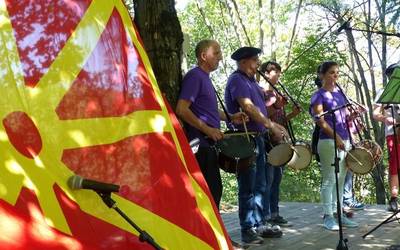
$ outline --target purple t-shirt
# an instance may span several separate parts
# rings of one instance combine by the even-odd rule
[[[217,100],[213,86],[208,73],[204,72],[201,68],[197,67],[192,69],[184,76],[179,97],[180,99],[186,100],[191,102],[190,109],[197,117],[209,126],[216,128],[220,128],[220,120],[218,108]],[[197,129],[189,125],[190,124],[186,124],[185,128],[187,133],[188,139],[191,140],[195,138],[199,138],[201,145],[207,144],[204,138],[205,135]]]
[[[334,92],[330,92],[322,88],[318,90],[312,95],[311,99],[310,108],[312,114],[314,117],[313,106],[322,104],[324,112],[346,104],[347,102],[342,92],[335,86]],[[335,112],[336,122],[336,131],[339,136],[344,140],[349,140],[349,134],[347,129],[346,120],[346,107],[341,109]],[[325,120],[333,130],[333,118],[331,114],[326,114],[324,117]],[[332,139],[321,129],[319,134],[320,139]]]
[[[238,70],[233,73],[229,76],[225,92],[225,101],[227,108],[228,112],[232,114],[239,112],[239,108],[240,106],[237,99],[242,98],[249,98],[258,109],[262,112],[265,117],[267,117],[267,112],[264,101],[262,89],[258,85],[254,77],[249,77],[244,73]],[[250,121],[246,124],[249,131],[260,132],[267,131],[264,125],[255,121],[250,119]],[[244,131],[244,125],[235,125],[236,128]]]

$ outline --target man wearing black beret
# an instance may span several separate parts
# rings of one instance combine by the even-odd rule
[[[272,238],[281,237],[282,233],[278,227],[272,227],[266,223],[263,211],[263,200],[266,190],[266,174],[265,170],[266,166],[265,147],[265,135],[269,129],[272,135],[278,135],[287,134],[287,131],[281,126],[271,121],[268,117],[267,111],[264,102],[264,96],[255,78],[255,75],[260,64],[258,55],[262,52],[259,48],[251,47],[241,47],[232,54],[231,58],[237,62],[237,70],[230,75],[225,91],[225,100],[228,112],[233,113],[237,112],[241,109],[249,116],[250,120],[246,125],[248,130],[256,133],[255,140],[257,149],[255,163],[247,170],[239,172],[237,176],[239,201],[239,216],[241,228],[241,237],[243,242],[250,244],[263,244],[263,238]],[[245,130],[243,125],[238,125],[236,128],[243,131]]]
[[[253,47],[242,47],[238,49],[231,55],[231,57],[232,59],[238,62],[243,59],[254,57],[257,57],[258,59],[258,55],[261,53],[261,49]]]

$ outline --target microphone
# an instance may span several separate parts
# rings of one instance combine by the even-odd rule
[[[347,21],[343,22],[340,27],[339,27],[335,33],[339,34],[342,30],[349,29],[350,27],[350,21],[352,18],[351,16]]]
[[[98,192],[102,193],[119,192],[119,190],[120,186],[118,185],[101,182],[95,181],[96,180],[85,179],[78,175],[74,175],[69,178],[67,183],[70,188],[75,190],[76,189],[89,189]]]
[[[324,112],[320,114],[314,115],[313,118],[318,120],[319,119],[324,116],[328,114],[332,114],[336,111],[341,109],[346,108],[352,105],[351,103],[346,103],[346,104],[339,106],[330,110]]]

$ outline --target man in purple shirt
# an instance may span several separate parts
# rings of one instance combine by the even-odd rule
[[[215,147],[213,146],[214,142],[223,138],[223,134],[220,130],[220,120],[227,120],[225,113],[218,109],[217,98],[209,74],[218,68],[219,62],[222,58],[220,46],[215,40],[202,40],[197,45],[195,51],[197,59],[197,66],[189,71],[183,79],[181,90],[176,110],[176,114],[184,121],[185,125],[186,135],[189,141],[196,138],[200,139],[200,147],[196,154],[196,158],[213,197],[215,204],[219,208],[222,192],[222,184],[218,164],[217,153]],[[248,117],[242,112],[237,112],[229,117],[232,122],[236,123],[240,123]]]
[[[243,242],[250,244],[263,244],[263,238],[281,237],[282,233],[278,227],[273,228],[266,223],[263,211],[263,200],[266,190],[266,178],[265,167],[266,163],[265,152],[265,142],[264,137],[268,128],[273,136],[281,136],[288,133],[284,128],[268,119],[263,94],[254,77],[256,73],[260,63],[258,55],[262,50],[252,47],[241,47],[232,54],[231,58],[237,62],[237,70],[230,75],[225,92],[225,101],[227,106],[228,112],[237,112],[241,109],[249,116],[250,120],[247,124],[247,130],[258,133],[255,137],[256,147],[256,162],[248,169],[237,174],[239,203],[239,216],[241,228],[241,237]],[[235,127],[243,132],[244,128],[243,124]]]

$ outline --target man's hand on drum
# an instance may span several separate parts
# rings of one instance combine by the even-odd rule
[[[207,137],[215,141],[221,140],[223,138],[223,134],[219,129],[211,127],[207,127],[203,132],[207,135]]]
[[[336,135],[336,144],[338,149],[342,150],[346,150],[345,145],[342,138],[338,135]]]
[[[272,123],[272,127],[270,128],[272,136],[272,140],[278,142],[279,142],[285,141],[285,137],[286,139],[290,138],[288,133],[286,129],[281,125],[277,123],[273,122]]]
[[[249,118],[246,113],[242,112],[238,112],[236,113],[231,115],[230,117],[233,123],[236,124],[242,124],[244,122],[248,122],[249,120]]]

